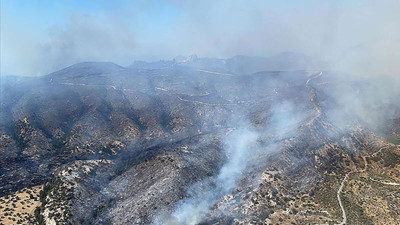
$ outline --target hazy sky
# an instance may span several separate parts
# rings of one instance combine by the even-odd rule
[[[296,1],[284,0],[217,0],[185,1],[173,0],[159,1],[143,0],[135,1],[115,0],[111,1],[35,0],[1,0],[1,74],[34,75],[42,75],[81,61],[112,61],[125,66],[136,60],[148,60],[169,59],[179,55],[196,54],[200,56],[229,57],[240,54],[260,56],[268,56],[285,51],[299,52],[324,59],[339,69],[366,72],[398,73],[400,56],[400,0],[373,1],[367,0],[300,0]]]

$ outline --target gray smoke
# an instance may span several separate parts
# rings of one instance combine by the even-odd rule
[[[324,111],[331,123],[344,131],[356,124],[361,124],[364,126],[379,132],[386,122],[397,117],[400,109],[395,104],[400,97],[399,80],[400,74],[358,77],[347,74],[337,75],[328,82],[334,83],[329,87],[322,84],[318,87],[318,83],[314,85],[322,90],[329,97],[326,101],[331,106],[325,106]]]
[[[149,60],[170,59],[178,55],[198,54],[203,57],[231,57],[238,54],[262,56],[271,56],[285,51],[298,52],[322,59],[330,64],[330,68],[362,75],[379,73],[388,74],[399,73],[400,45],[400,20],[399,16],[400,4],[397,0],[377,1],[316,1],[312,0],[290,3],[278,1],[233,1],[224,0],[186,1],[171,0],[156,4],[152,1],[116,2],[113,8],[106,8],[96,13],[83,11],[66,13],[63,23],[57,23],[48,29],[36,30],[32,27],[21,26],[18,22],[19,18],[14,18],[2,10],[1,31],[1,63],[2,73],[25,75],[41,75],[80,61],[111,61],[125,66],[135,60]]]
[[[221,197],[231,192],[238,180],[241,176],[248,163],[247,161],[250,155],[255,153],[257,146],[256,142],[258,137],[257,133],[244,128],[234,131],[226,137],[225,141],[226,145],[226,154],[228,159],[217,175],[211,179],[211,183],[215,185],[207,186],[204,191],[202,186],[208,184],[197,183],[190,192],[193,196],[190,198],[182,201],[178,203],[177,210],[172,215],[171,221],[167,221],[167,224],[197,224],[203,217],[214,203]]]
[[[154,224],[167,224],[171,225],[178,224],[185,224],[189,225],[196,224],[205,219],[205,216],[217,201],[234,190],[237,184],[250,169],[258,164],[257,159],[260,154],[264,156],[275,153],[279,150],[279,145],[273,141],[261,145],[262,136],[270,136],[274,140],[286,138],[293,134],[301,121],[305,119],[305,115],[301,112],[296,112],[293,104],[289,102],[283,102],[272,107],[272,114],[268,123],[268,128],[264,129],[256,129],[248,123],[240,122],[233,124],[238,128],[226,135],[223,139],[224,147],[227,160],[223,165],[217,174],[208,179],[196,183],[187,191],[190,197],[177,203],[175,211],[170,215],[163,214],[154,219]]]

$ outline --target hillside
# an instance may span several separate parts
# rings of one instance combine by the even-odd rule
[[[10,224],[21,219],[20,223],[55,224],[396,224],[400,222],[400,148],[398,144],[400,113],[395,83],[353,78],[346,74],[327,70],[325,66],[304,56],[287,53],[271,58],[240,56],[229,59],[218,59],[191,57],[151,63],[137,61],[127,68],[108,62],[80,63],[42,77],[32,78],[2,77],[0,116],[0,183],[1,223]],[[31,191],[33,195],[28,210],[16,197]],[[394,90],[388,96],[386,90]],[[306,65],[314,70],[305,69]]]

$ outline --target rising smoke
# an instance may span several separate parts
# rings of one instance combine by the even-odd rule
[[[104,20],[92,15],[70,15],[65,24],[56,24],[45,34],[40,34],[41,40],[34,39],[38,34],[29,34],[12,22],[7,22],[7,27],[3,24],[5,20],[13,21],[11,16],[2,17],[1,47],[1,72],[25,75],[41,75],[81,61],[111,61],[128,65],[132,61],[146,55],[152,59],[171,58],[177,55],[195,53],[202,56],[229,57],[238,54],[268,56],[284,51],[302,52],[326,60],[331,69],[346,71],[348,74],[327,81],[335,84],[333,90],[325,90],[324,83],[314,83],[315,88],[324,89],[329,105],[322,105],[330,122],[341,128],[351,125],[349,121],[355,120],[372,128],[378,127],[388,118],[393,118],[398,110],[391,105],[400,98],[398,85],[400,70],[398,65],[400,48],[399,16],[400,6],[399,1],[374,1],[350,3],[335,1],[331,3],[320,3],[316,1],[309,1],[303,5],[288,6],[272,1],[268,3],[261,1],[222,1],[167,1],[171,6],[178,9],[178,18],[171,24],[159,23],[166,18],[159,19],[146,30],[146,21],[133,17],[134,23],[129,23],[130,17],[110,16],[111,12],[107,13]],[[304,119],[310,117],[291,103],[286,102],[272,107],[270,118],[265,129],[256,128],[248,122],[232,122],[229,126],[237,128],[223,138],[226,160],[218,172],[214,175],[191,186],[187,192],[189,198],[179,201],[171,215],[160,214],[154,221],[155,224],[195,224],[201,222],[213,206],[224,196],[231,193],[253,164],[253,160],[259,155],[272,154],[280,148],[274,141],[284,139],[293,134]],[[111,13],[127,16],[138,13],[134,6],[129,4]],[[263,139],[266,135],[270,138],[265,144]],[[230,93],[238,96],[243,93]],[[323,76],[331,76],[325,72]]]
[[[235,188],[237,184],[244,176],[249,171],[256,166],[260,166],[258,160],[258,156],[264,156],[276,153],[279,149],[279,144],[274,141],[286,138],[294,134],[301,121],[305,120],[306,116],[303,112],[296,112],[294,105],[290,102],[284,102],[273,106],[271,110],[272,114],[269,121],[266,129],[255,129],[250,123],[240,122],[233,124],[236,129],[226,135],[223,140],[226,157],[226,161],[217,174],[209,178],[196,183],[188,189],[189,198],[182,200],[176,204],[176,210],[170,215],[162,214],[157,216],[154,220],[154,224],[161,224],[174,225],[185,224],[190,225],[197,224],[206,218],[207,214],[212,207],[217,202],[224,196],[231,193]],[[264,143],[263,136],[272,136],[273,138]]]
[[[170,0],[162,4],[149,1],[115,3],[118,7],[103,6],[103,10],[95,13],[77,9],[65,14],[60,23],[55,23],[39,30],[20,25],[33,22],[27,21],[2,9],[1,18],[1,56],[2,74],[33,75],[41,75],[83,61],[108,61],[128,65],[135,60],[149,60],[170,59],[178,55],[198,54],[199,56],[228,58],[238,54],[264,56],[271,56],[285,51],[298,52],[322,59],[330,64],[331,68],[358,74],[363,76],[369,73],[391,74],[400,72],[397,63],[399,59],[400,38],[398,13],[400,9],[399,1],[393,0],[383,1],[317,1],[311,0],[284,4],[280,1],[202,1],[198,2]]]
[[[258,136],[256,133],[245,128],[234,131],[226,137],[225,141],[226,145],[225,149],[228,160],[222,167],[220,171],[216,176],[211,178],[207,183],[201,182],[194,185],[189,192],[191,197],[178,203],[177,210],[172,215],[170,221],[167,220],[166,224],[196,224],[202,220],[209,209],[218,199],[232,191],[239,178],[242,176],[243,171],[248,163],[247,161],[250,155],[255,153],[257,147],[256,143]]]

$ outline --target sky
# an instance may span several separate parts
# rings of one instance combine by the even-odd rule
[[[135,60],[151,60],[170,59],[176,56],[196,54],[201,57],[211,57],[228,58],[236,55],[269,56],[283,52],[298,52],[327,61],[336,69],[350,71],[357,73],[400,73],[398,65],[400,58],[400,1],[396,0],[377,1],[373,0],[329,0],[325,1],[315,0],[213,0],[191,1],[167,0],[163,1],[145,0],[84,1],[72,0],[1,0],[1,60],[0,73],[9,75],[40,76],[81,61],[111,61],[126,67]]]

